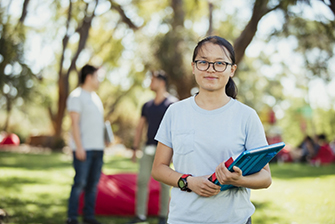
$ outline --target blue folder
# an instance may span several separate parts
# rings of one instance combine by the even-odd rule
[[[285,146],[285,142],[279,142],[281,143],[277,143],[260,147],[242,152],[230,165],[229,164],[228,170],[234,173],[233,166],[235,166],[239,167],[242,171],[242,175],[244,176],[251,175],[251,174],[259,172],[266,164],[270,162],[281,149]],[[235,188],[235,186],[231,185],[221,185],[217,179],[214,172],[209,178],[209,180],[218,185],[221,186],[221,191],[223,191],[231,188]]]

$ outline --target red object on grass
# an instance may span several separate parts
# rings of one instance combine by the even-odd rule
[[[20,145],[20,141],[19,137],[15,134],[11,133],[13,134],[9,134],[5,137],[3,139],[0,143],[0,145],[12,145],[16,146]]]
[[[332,151],[329,145],[328,144],[324,144],[319,148],[318,152],[311,160],[312,163],[319,163],[321,165],[325,164],[329,164],[333,162],[334,161],[334,156]]]
[[[128,216],[135,216],[135,205],[137,185],[137,174],[125,173],[118,174],[112,175],[106,175],[102,173],[98,184],[98,188],[95,212],[96,215],[105,215]],[[148,215],[157,216],[159,213],[159,203],[160,187],[160,183],[151,178],[149,182],[148,209]],[[79,206],[79,214],[82,214],[84,203],[84,193],[82,193],[80,197]]]

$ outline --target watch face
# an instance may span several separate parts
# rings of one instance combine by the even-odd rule
[[[178,183],[178,185],[182,190],[186,185],[185,183],[184,180],[180,179]]]

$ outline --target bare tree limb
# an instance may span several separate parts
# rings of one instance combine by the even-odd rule
[[[112,0],[110,0],[111,6],[111,8],[116,10],[120,15],[123,22],[127,24],[131,29],[136,31],[137,30],[141,27],[136,26],[126,15],[124,11],[120,5],[116,3]]]
[[[66,27],[66,32],[63,38],[62,43],[62,53],[59,68],[59,79],[61,78],[63,69],[63,64],[65,56],[64,57],[65,52],[69,39],[69,33],[68,35],[69,27],[70,23],[72,14],[72,2],[73,1],[69,0],[69,6],[67,18]]]
[[[106,114],[107,119],[115,110],[117,105],[123,98],[125,96],[131,92],[137,85],[135,82],[127,91],[125,91],[118,96],[116,98],[113,104],[109,106],[107,112],[108,110],[107,116]]]
[[[30,0],[24,0],[22,10],[21,16],[19,20],[20,23],[24,23],[25,17],[26,19],[28,6]]]
[[[95,10],[98,4],[98,0],[96,0],[96,4],[94,9],[92,15],[89,15],[88,10],[88,4],[87,4],[85,16],[82,21],[82,22],[81,26],[77,28],[76,32],[78,32],[80,37],[79,40],[77,50],[71,61],[71,65],[66,74],[66,76],[67,80],[69,76],[71,71],[74,69],[75,69],[75,64],[80,54],[84,48],[86,44],[89,35],[89,31],[91,27],[92,21],[95,15]]]

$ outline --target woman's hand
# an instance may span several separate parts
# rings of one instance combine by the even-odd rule
[[[230,172],[226,167],[224,161],[217,166],[215,173],[216,175],[216,177],[221,184],[230,184],[236,186],[240,185],[239,184],[239,181],[243,178],[242,174],[242,170],[236,166],[233,167],[234,171],[235,172]]]
[[[215,184],[208,180],[209,176],[210,175],[206,176],[202,176],[198,177],[189,176],[187,179],[188,184],[188,188],[190,189],[197,194],[204,197],[210,197],[216,195],[220,192],[220,189],[221,187]]]

